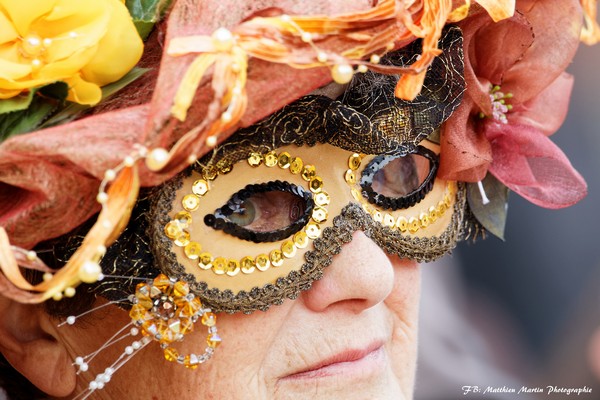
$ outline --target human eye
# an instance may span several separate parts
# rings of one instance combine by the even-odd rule
[[[438,156],[432,151],[420,145],[415,152],[400,157],[387,155],[375,157],[364,169],[360,182],[363,195],[371,203],[385,209],[397,210],[412,207],[423,199],[433,186],[438,164]]]
[[[278,241],[286,238],[301,230],[309,221],[314,205],[311,193],[302,187],[287,182],[277,181],[248,185],[234,194],[224,205],[211,214],[207,214],[204,218],[205,224],[215,229],[222,230],[226,233],[241,239],[257,243]]]

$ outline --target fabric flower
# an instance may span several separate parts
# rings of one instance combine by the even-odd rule
[[[586,193],[586,185],[582,177],[573,168],[564,154],[548,137],[558,129],[566,116],[573,79],[563,71],[571,61],[577,48],[581,29],[581,8],[577,1],[554,2],[525,0],[517,2],[517,13],[512,18],[495,23],[484,12],[473,16],[463,22],[467,91],[463,103],[448,121],[442,135],[442,151],[440,173],[443,178],[471,182],[481,181],[488,171],[509,188],[537,205],[549,208],[566,207],[579,201]]]
[[[69,86],[68,100],[82,104],[96,104],[101,98],[100,87],[123,77],[140,59],[143,49],[143,43],[123,2],[118,0],[0,0],[0,99],[10,98],[30,89],[59,81],[66,82]]]

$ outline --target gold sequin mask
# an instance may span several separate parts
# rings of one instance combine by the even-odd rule
[[[356,78],[337,101],[324,96],[307,96],[289,105],[258,124],[241,130],[198,162],[193,168],[165,185],[153,197],[151,233],[158,267],[169,276],[183,277],[200,296],[215,309],[228,312],[265,309],[310,287],[356,230],[362,230],[388,253],[423,261],[435,259],[452,249],[460,235],[465,195],[456,183],[435,178],[440,148],[428,139],[459,103],[463,91],[461,37],[458,29],[450,29],[442,41],[444,53],[432,67],[421,95],[410,103],[393,97],[394,78],[368,73]],[[386,60],[395,64],[407,63],[416,52],[414,45]]]
[[[255,125],[240,130],[189,169],[151,194],[146,215],[154,264],[164,273],[189,282],[191,289],[214,310],[231,312],[263,310],[288,298],[296,298],[301,290],[307,290],[357,230],[361,230],[387,253],[428,262],[447,253],[461,237],[466,194],[460,184],[435,178],[440,148],[435,142],[436,131],[459,104],[464,90],[462,37],[458,28],[449,28],[443,38],[440,47],[445,51],[431,66],[420,95],[412,102],[399,100],[392,94],[398,78],[369,73],[357,76],[337,100],[317,95],[303,97]],[[420,51],[418,42],[387,57],[385,63],[409,64]],[[136,276],[151,275],[138,266]]]

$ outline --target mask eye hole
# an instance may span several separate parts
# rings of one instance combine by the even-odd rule
[[[363,171],[360,183],[363,195],[369,202],[387,210],[393,210],[409,208],[421,201],[432,188],[438,165],[438,156],[430,150],[419,145],[415,152],[401,157],[389,156],[379,156],[373,159]]]
[[[314,206],[311,193],[302,187],[285,182],[274,181],[266,183],[250,185],[237,192],[220,208],[213,213],[205,216],[204,221],[208,226],[244,240],[260,243],[265,242],[273,242],[285,239],[302,229],[308,222]]]

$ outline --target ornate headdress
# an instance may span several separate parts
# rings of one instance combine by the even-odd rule
[[[309,288],[355,230],[363,230],[387,252],[427,262],[450,251],[459,240],[487,231],[502,237],[508,188],[539,205],[554,208],[572,205],[586,194],[585,182],[547,136],[557,130],[566,113],[572,78],[563,72],[581,39],[590,44],[600,40],[600,29],[595,21],[595,1],[569,2],[518,1],[413,1],[381,0],[372,5],[350,2],[315,6],[310,2],[280,1],[274,6],[259,0],[239,10],[220,1],[124,2],[113,0],[69,2],[38,0],[34,8],[12,0],[0,0],[0,193],[0,291],[18,302],[33,303],[73,296],[80,282],[93,283],[95,292],[130,307],[132,333],[144,336],[127,347],[119,360],[91,383],[87,394],[103,386],[112,371],[142,347],[156,340],[164,349],[166,358],[193,368],[210,357],[219,342],[213,311],[246,312],[266,309]],[[179,355],[173,347],[198,320],[208,328],[207,349],[201,354]],[[273,217],[266,226],[253,226],[260,205],[266,211],[274,198],[290,209]],[[63,268],[52,270],[32,249],[49,247],[64,258]],[[42,271],[43,281],[31,283],[21,269]],[[83,357],[76,364],[88,368]]]

